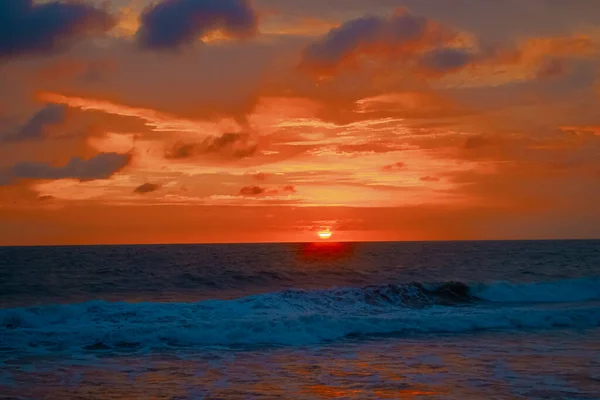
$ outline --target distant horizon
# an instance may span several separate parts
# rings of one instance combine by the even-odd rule
[[[24,244],[6,245],[0,244],[0,248],[15,248],[38,247],[97,247],[138,246],[193,246],[216,245],[252,245],[275,244],[320,244],[324,245],[345,244],[376,243],[443,243],[466,242],[549,242],[600,241],[600,238],[544,238],[540,239],[458,239],[452,240],[448,239],[416,240],[372,240],[350,241],[321,240],[307,241],[287,241],[243,242],[173,242],[157,243],[159,242],[150,243],[92,243],[70,244]]]

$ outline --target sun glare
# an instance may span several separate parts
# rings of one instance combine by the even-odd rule
[[[324,240],[328,239],[332,236],[332,232],[328,230],[326,231],[319,231],[318,234],[319,238]]]

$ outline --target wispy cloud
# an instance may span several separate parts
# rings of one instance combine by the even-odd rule
[[[99,111],[120,116],[137,118],[142,120],[153,130],[159,132],[187,132],[213,134],[219,132],[219,125],[226,127],[239,127],[238,123],[233,120],[223,120],[218,124],[206,121],[201,121],[179,118],[175,116],[151,109],[134,107],[115,103],[108,101],[87,98],[67,96],[55,93],[41,92],[36,96],[41,100],[50,103],[66,105],[70,107],[79,108],[83,110]]]

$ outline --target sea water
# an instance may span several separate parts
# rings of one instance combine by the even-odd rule
[[[0,399],[380,399],[600,399],[600,241],[533,241],[529,242],[346,243],[162,246],[105,246],[0,248]]]

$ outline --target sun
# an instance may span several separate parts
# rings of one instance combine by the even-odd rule
[[[319,238],[325,240],[329,239],[332,235],[332,232],[328,230],[322,230],[324,231],[319,231],[318,234]]]

